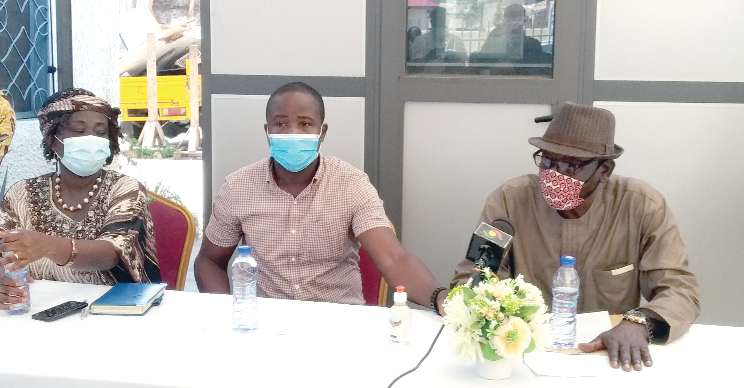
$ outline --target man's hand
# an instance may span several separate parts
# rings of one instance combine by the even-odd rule
[[[582,343],[578,345],[579,349],[585,352],[591,352],[602,349],[607,349],[611,366],[617,369],[621,364],[624,371],[641,370],[643,365],[649,367],[653,365],[648,346],[649,341],[647,329],[644,324],[634,323],[623,319],[618,325],[611,329],[602,333],[589,343]]]

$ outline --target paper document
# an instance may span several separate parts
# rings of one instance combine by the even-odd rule
[[[609,330],[612,326],[608,312],[577,314],[577,344],[573,349],[549,351],[544,353],[532,352],[524,355],[525,364],[536,374],[546,376],[569,377],[600,376],[615,370],[610,369],[606,351],[590,353],[584,353],[578,350],[577,345],[581,343],[589,342],[602,332]]]
[[[606,310],[601,312],[595,312],[591,313],[577,314],[577,344],[582,343],[589,342],[598,336],[599,334],[612,328],[609,314]]]

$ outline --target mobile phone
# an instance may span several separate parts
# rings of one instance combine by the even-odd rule
[[[72,314],[88,306],[88,303],[85,302],[69,301],[58,305],[42,311],[32,315],[32,319],[48,322],[51,322],[63,318]]]

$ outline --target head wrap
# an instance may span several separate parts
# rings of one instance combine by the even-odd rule
[[[45,135],[56,126],[65,115],[79,111],[91,111],[99,113],[103,115],[110,121],[116,123],[119,115],[122,112],[117,108],[113,108],[109,103],[86,90],[78,88],[71,88],[54,94],[48,98],[37,114],[40,124],[42,134]]]

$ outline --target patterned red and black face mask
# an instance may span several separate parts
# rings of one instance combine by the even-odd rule
[[[540,168],[539,177],[542,195],[549,206],[554,209],[559,210],[570,210],[579,206],[584,203],[584,199],[579,197],[579,194],[583,188],[584,182],[558,172],[554,170],[544,169]]]

